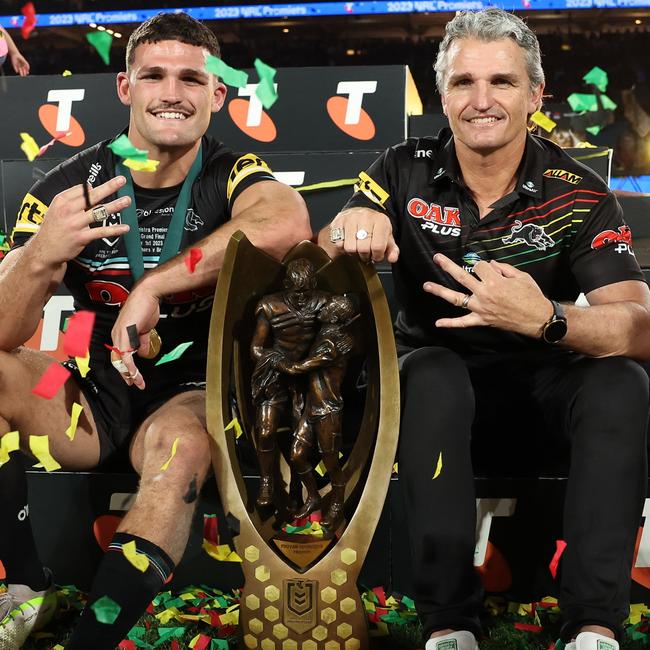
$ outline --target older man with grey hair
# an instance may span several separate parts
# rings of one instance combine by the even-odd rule
[[[568,544],[560,565],[560,602],[566,621],[560,636],[569,650],[617,650],[623,620],[628,616],[631,565],[647,482],[646,435],[649,396],[647,376],[633,359],[650,359],[650,293],[632,251],[632,237],[616,199],[601,179],[548,141],[528,133],[529,119],[540,108],[545,84],[538,41],[522,20],[497,8],[458,14],[447,26],[435,66],[443,108],[451,126],[436,137],[412,138],[387,150],[360,178],[354,195],[318,240],[333,255],[346,253],[377,262],[386,258],[392,265],[396,295],[401,307],[395,326],[402,371],[402,411],[399,463],[409,522],[415,581],[415,596],[429,650],[475,650],[481,631],[479,616],[483,591],[473,567],[476,517],[473,464],[487,462],[492,471],[538,476],[538,461],[552,448],[571,458],[562,535]],[[579,292],[585,292],[590,306],[574,305]]]

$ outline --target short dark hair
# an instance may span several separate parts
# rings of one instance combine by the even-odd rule
[[[287,265],[284,283],[285,288],[290,289],[300,285],[305,284],[311,288],[316,286],[317,281],[315,268],[311,261],[305,258],[299,258],[289,262]]]
[[[220,48],[218,40],[214,33],[204,24],[184,12],[178,13],[159,13],[141,24],[130,36],[126,50],[126,61],[127,69],[133,64],[135,57],[135,50],[141,43],[155,43],[167,40],[173,40],[207,49],[212,56],[220,57]]]

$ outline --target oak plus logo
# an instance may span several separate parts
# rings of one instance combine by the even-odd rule
[[[53,137],[66,132],[64,137],[60,138],[60,142],[72,147],[77,147],[83,145],[85,141],[85,134],[81,125],[72,115],[73,103],[83,101],[85,94],[85,89],[80,88],[76,89],[56,89],[48,91],[47,102],[54,102],[41,105],[38,110],[38,117],[45,130]]]
[[[365,95],[375,93],[377,88],[377,81],[343,81],[338,83],[336,92],[337,96],[330,97],[327,102],[327,111],[334,124],[346,134],[358,140],[371,140],[375,135],[376,130],[375,125],[369,114],[363,109],[362,105]]]
[[[246,97],[250,99],[235,98],[228,105],[228,111],[232,120],[238,128],[250,137],[261,142],[271,142],[277,138],[277,129],[269,114],[264,111],[262,103],[256,94],[257,84],[248,84],[244,87],[239,89],[238,93],[240,97]],[[278,84],[274,84],[275,91],[277,92]]]

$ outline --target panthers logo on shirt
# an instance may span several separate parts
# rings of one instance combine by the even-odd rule
[[[28,193],[24,198],[18,213],[16,224],[12,233],[12,239],[15,233],[35,233],[39,228],[47,211],[48,207],[32,194]]]
[[[226,198],[229,200],[238,184],[250,175],[257,172],[265,172],[272,177],[272,171],[265,161],[253,154],[248,153],[242,156],[236,161],[232,168],[228,178]]]

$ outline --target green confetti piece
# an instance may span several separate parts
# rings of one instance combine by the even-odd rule
[[[596,95],[592,94],[578,93],[572,93],[567,99],[573,111],[595,111],[599,110],[599,107]],[[605,95],[601,95],[600,101],[603,109],[612,110],[616,109],[617,104]]]
[[[105,31],[94,31],[86,34],[86,39],[95,49],[98,53],[100,57],[107,66],[110,62],[110,52],[113,40],[113,36]]]
[[[0,232],[0,246],[1,246],[5,243],[6,237],[4,233]]]
[[[172,599],[165,602],[165,608],[168,609],[174,607],[181,609],[185,607],[187,603],[186,602],[186,601],[179,597],[179,598]]]
[[[225,639],[218,639],[212,638],[210,646],[210,650],[229,650],[229,642]]]
[[[603,70],[600,67],[596,66],[583,76],[583,79],[586,83],[594,85],[603,93],[607,90],[608,80],[608,76],[607,72]]]
[[[255,59],[254,64],[256,70],[260,78],[260,81],[257,86],[256,93],[265,109],[270,109],[277,100],[278,96],[274,84],[274,78],[276,74],[276,70],[259,59]]]
[[[154,648],[160,646],[168,640],[174,638],[181,638],[184,634],[186,628],[182,627],[158,628],[159,638],[153,645]]]
[[[193,340],[189,342],[182,343],[168,353],[162,356],[159,361],[155,364],[156,366],[176,360],[193,344]]]
[[[413,600],[409,597],[407,596],[403,596],[401,600],[402,604],[408,608],[410,610],[414,610],[415,608],[415,604]]]
[[[64,333],[66,333],[68,327],[69,321],[71,317],[69,316],[64,319],[63,324],[61,330]]]
[[[121,610],[120,606],[108,596],[103,596],[90,606],[93,611],[94,611],[97,621],[104,624],[113,624],[118,617]]]
[[[245,87],[248,81],[248,74],[244,71],[233,68],[229,66],[219,58],[212,55],[207,55],[205,69],[209,72],[218,76],[225,84],[239,88]]]
[[[146,628],[139,626],[134,626],[130,631],[127,636],[128,639],[133,640],[140,637],[144,637],[146,633]]]
[[[107,146],[117,155],[122,158],[132,158],[141,161],[147,160],[148,155],[148,151],[139,149],[134,146],[126,135],[122,134]]]
[[[596,135],[601,131],[602,127],[597,125],[594,126],[586,127],[586,131],[591,134],[595,136]]]

